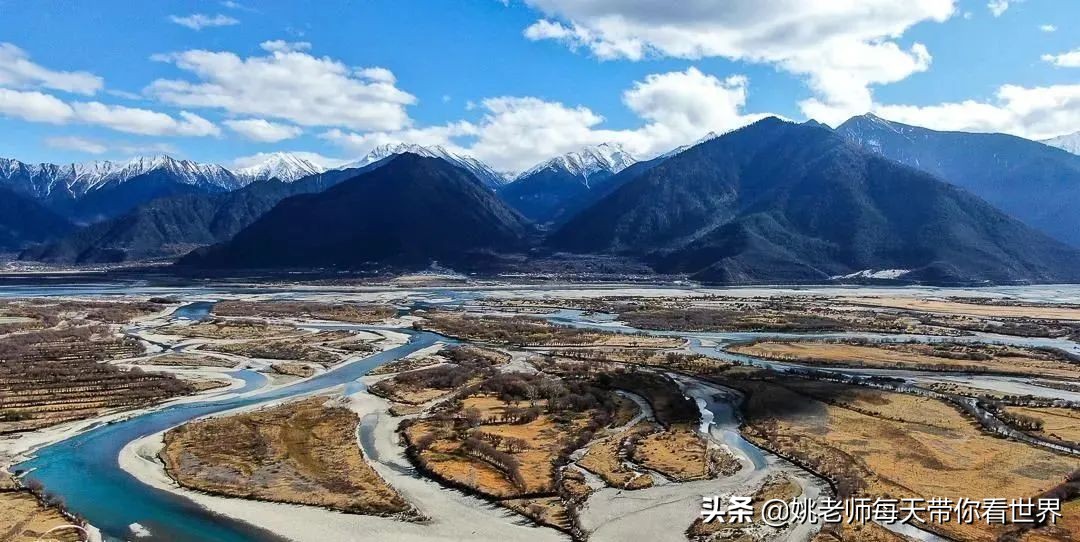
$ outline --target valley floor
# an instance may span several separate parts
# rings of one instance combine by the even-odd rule
[[[150,540],[362,540],[637,540],[843,541],[972,540],[1067,541],[1080,536],[1075,515],[1080,496],[1080,386],[1076,386],[1080,352],[1080,287],[1055,286],[988,289],[766,288],[713,289],[607,285],[514,287],[468,282],[448,288],[410,282],[393,287],[217,284],[113,289],[107,285],[0,287],[0,385],[14,391],[0,401],[0,460],[20,484],[40,489],[43,505],[27,492],[1,491],[0,528],[29,541],[71,512],[89,531]],[[1033,498],[1062,497],[1067,516],[1055,526],[941,523],[916,528],[885,524],[764,526],[759,514],[764,499],[802,497]],[[755,521],[725,526],[700,522],[703,496],[743,495],[755,498]],[[122,491],[139,506],[103,505],[74,489],[81,483],[100,496]],[[121,472],[135,477],[117,486]]]

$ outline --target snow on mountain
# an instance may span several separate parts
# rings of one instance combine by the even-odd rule
[[[384,159],[388,157],[405,153],[412,153],[422,156],[443,159],[470,172],[490,188],[495,189],[507,183],[507,178],[476,158],[469,156],[452,152],[441,146],[425,146],[409,143],[383,144],[375,148],[362,158],[339,167],[338,169],[348,169],[359,168]]]
[[[1040,141],[1041,143],[1062,149],[1073,154],[1080,155],[1080,131]]]
[[[722,135],[710,130],[706,135],[692,143],[680,146],[657,156],[660,159],[664,159],[672,157],[698,145],[716,138]]]
[[[265,155],[265,160],[250,166],[234,169],[234,174],[248,183],[276,178],[283,182],[292,182],[298,179],[323,172],[327,169],[320,166],[295,154],[283,152],[275,152]]]
[[[831,276],[830,280],[852,279],[859,278],[883,279],[892,280],[898,279],[911,272],[911,270],[903,269],[883,269],[879,270],[869,269],[865,269],[853,273],[842,275]]]
[[[46,198],[58,190],[77,197],[107,186],[117,185],[144,174],[155,172],[166,174],[176,182],[190,185],[215,187],[231,191],[247,184],[224,167],[212,164],[202,164],[187,160],[178,160],[166,155],[138,157],[125,162],[104,161],[64,164],[27,164],[17,160],[0,158],[0,182],[38,198]]]
[[[546,169],[562,170],[583,179],[586,185],[590,176],[602,171],[614,174],[619,172],[638,161],[618,144],[605,143],[600,145],[588,146],[578,151],[567,153],[544,162],[519,175],[516,179],[523,179]]]
[[[95,167],[101,168],[97,174],[83,176],[78,182],[88,184],[90,190],[108,183],[121,183],[152,172],[166,173],[174,180],[187,185],[214,186],[229,190],[233,190],[246,184],[224,167],[214,164],[203,164],[187,160],[178,160],[166,155],[158,155],[149,157],[137,157],[125,163],[96,163]],[[85,172],[87,165],[82,164]]]

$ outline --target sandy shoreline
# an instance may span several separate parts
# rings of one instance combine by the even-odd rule
[[[189,499],[209,510],[262,527],[298,542],[313,542],[385,539],[399,541],[468,540],[486,540],[502,542],[521,542],[567,540],[565,536],[551,529],[534,527],[515,514],[479,499],[440,486],[435,482],[416,476],[393,432],[399,420],[388,416],[386,401],[360,391],[349,398],[349,405],[359,416],[376,415],[374,443],[379,460],[369,462],[382,477],[429,520],[423,523],[412,523],[383,517],[348,514],[313,507],[213,496],[179,487],[166,473],[157,455],[163,445],[163,431],[132,442],[123,448],[119,457],[120,467],[143,483]],[[290,398],[216,414],[222,416],[256,408],[262,408],[294,399]]]

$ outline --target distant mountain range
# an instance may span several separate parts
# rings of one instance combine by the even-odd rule
[[[49,164],[28,164],[8,159],[0,159],[0,186],[35,199],[55,212],[75,221],[89,222],[122,214],[141,204],[156,198],[183,194],[225,192],[239,188],[247,183],[222,166],[201,164],[185,160],[177,160],[167,156],[136,158],[127,162],[99,162],[63,165]]]
[[[477,251],[512,252],[526,248],[531,228],[527,220],[504,203],[476,176],[444,159],[406,153],[386,158],[385,165],[360,174],[320,193],[295,196],[283,201],[227,242],[193,252],[179,262],[185,266],[207,268],[277,268],[354,267],[372,264],[427,265],[435,261],[461,261]]]
[[[288,182],[279,181],[277,176],[253,182],[242,188],[228,193],[192,194],[162,198],[146,203],[123,215],[87,226],[46,244],[28,248],[19,255],[20,260],[67,264],[98,264],[179,257],[196,248],[226,241],[274,207],[278,202],[292,195],[320,192],[348,178],[383,164],[384,160],[358,168],[331,170]]]
[[[937,131],[885,120],[870,114],[851,118],[836,129],[838,133],[849,140],[885,157],[925,171],[971,192],[1029,225],[1073,246],[1080,246],[1080,156],[1036,142],[1009,135]]]
[[[614,144],[591,146],[547,160],[509,180],[478,160],[440,148],[404,144],[379,146],[362,159],[328,170],[294,153],[260,154],[260,163],[233,170],[166,157],[62,166],[0,160],[0,251],[20,250],[22,260],[81,264],[179,258],[189,269],[421,266],[437,261],[479,270],[497,262],[532,262],[578,254],[649,265],[658,272],[684,274],[700,280],[726,283],[855,280],[901,280],[949,283],[1080,280],[1080,252],[1060,241],[1080,243],[1077,213],[1080,157],[1044,144],[1004,135],[932,131],[866,115],[853,118],[835,130],[812,121],[799,125],[773,118],[641,161]]]
[[[101,161],[60,165],[44,163],[30,164],[11,159],[0,158],[0,186],[35,199],[58,214],[78,223],[94,223],[123,215],[153,200],[166,197],[224,193],[236,190],[253,183],[274,179],[287,183],[322,173],[328,170],[296,154],[277,152],[265,155],[260,163],[241,168],[229,169],[219,165],[180,160],[164,155],[137,158],[124,162]],[[453,153],[441,147],[424,147],[416,145],[401,144],[378,146],[362,159],[334,169],[355,169],[404,152],[442,158],[468,170],[494,190],[507,182],[506,178],[475,158]]]
[[[532,221],[541,224],[556,222],[569,218],[567,214],[607,194],[608,180],[638,161],[619,145],[602,144],[562,155],[542,163],[520,174],[513,182],[502,187],[499,194],[505,201]]]
[[[945,282],[1034,280],[1039,281],[1080,281],[1080,252],[1030,228],[969,193],[924,173],[848,143],[840,134],[817,124],[799,125],[769,118],[699,145],[670,158],[627,183],[553,233],[548,242],[555,249],[575,252],[630,254],[649,260],[659,271],[686,273],[700,280],[728,282],[822,281],[867,270],[902,270],[906,279]]]

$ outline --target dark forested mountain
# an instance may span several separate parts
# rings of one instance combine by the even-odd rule
[[[648,259],[659,271],[688,273],[698,279],[723,282],[781,281],[819,281],[863,271],[886,270],[909,279],[941,282],[983,280],[1075,281],[1080,278],[1080,252],[1030,228],[969,193],[929,175],[853,145],[830,129],[812,124],[799,125],[770,118],[696,146],[670,158],[626,184],[558,229],[548,241],[556,250],[634,254]]]
[[[1062,241],[1080,247],[1080,174],[1080,157],[1064,150],[1010,135],[937,131],[890,121],[868,114],[851,118],[836,129],[839,134],[873,152],[935,175],[951,183],[964,188],[1018,219]]]
[[[332,170],[312,175],[293,182],[282,182],[275,178],[255,182],[234,192],[207,194],[189,194],[157,199],[118,217],[86,226],[55,242],[29,249],[20,254],[20,259],[53,263],[112,263],[180,256],[198,247],[226,241],[272,208],[280,201],[292,195],[318,192],[365,171],[381,166],[385,162],[376,162],[359,169]]]
[[[408,265],[425,265],[433,260],[450,261],[468,257],[471,251],[514,251],[524,247],[530,226],[523,217],[500,200],[472,174],[439,158],[429,158],[406,153],[391,157],[383,166],[345,181],[323,192],[287,198],[228,242],[196,251],[181,260],[181,265],[203,268],[255,268],[356,267],[375,262]]]
[[[33,199],[0,186],[0,252],[17,251],[31,244],[42,242],[70,232],[74,226]]]
[[[591,195],[607,190],[609,179],[638,161],[618,145],[603,144],[589,147],[548,160],[522,173],[511,183],[502,187],[499,191],[500,197],[527,218],[539,224],[564,221],[570,207],[580,207],[581,200],[592,199]]]

